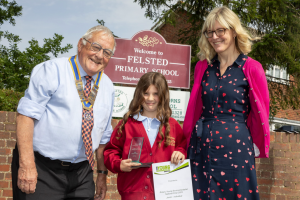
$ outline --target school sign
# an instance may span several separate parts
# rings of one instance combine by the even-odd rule
[[[115,52],[104,72],[107,74],[114,83],[119,83],[136,85],[140,77],[147,72],[159,72],[166,77],[169,87],[174,88],[189,88],[190,84],[190,70],[191,46],[178,44],[166,43],[165,39],[158,33],[150,30],[138,32],[130,39],[122,39],[116,38],[117,47]]]

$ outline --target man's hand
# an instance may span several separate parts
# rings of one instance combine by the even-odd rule
[[[138,163],[130,162],[133,160],[129,159],[124,159],[126,160],[122,160],[120,166],[121,171],[126,172],[130,172],[132,170],[132,166],[139,166],[142,164]]]
[[[182,153],[178,151],[174,151],[172,154],[171,159],[171,163],[175,164],[176,165],[181,161],[182,163],[185,159],[184,153],[183,155]]]
[[[97,179],[96,182],[96,194],[94,196],[94,200],[104,200],[106,193],[107,189],[106,180],[106,175],[104,174],[98,173]]]
[[[24,192],[27,194],[34,193],[36,188],[37,180],[38,175],[37,170],[35,165],[32,166],[20,167],[18,171],[18,179],[17,184],[19,188],[22,192]]]

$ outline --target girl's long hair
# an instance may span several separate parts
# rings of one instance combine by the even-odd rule
[[[159,100],[156,117],[160,121],[159,132],[162,139],[158,142],[160,148],[162,142],[165,140],[164,145],[167,146],[170,144],[170,133],[169,135],[170,130],[169,119],[172,113],[171,109],[169,105],[169,91],[167,82],[165,78],[161,73],[155,72],[150,72],[143,75],[140,79],[137,85],[135,90],[133,99],[130,104],[128,112],[123,116],[123,120],[121,125],[118,130],[118,134],[117,139],[120,139],[122,136],[122,131],[127,121],[130,116],[139,115],[140,112],[143,112],[143,108],[142,105],[144,101],[144,94],[148,89],[150,85],[154,85],[158,92]],[[165,134],[163,134],[162,129],[165,125]]]

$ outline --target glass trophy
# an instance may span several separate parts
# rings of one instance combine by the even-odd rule
[[[133,137],[131,142],[130,151],[129,149],[128,159],[130,159],[133,161],[131,162],[140,163],[142,164],[139,166],[135,166],[131,168],[149,167],[150,167],[152,163],[141,163],[140,161],[140,157],[142,150],[143,145],[144,137]]]
[[[132,163],[133,162],[141,163],[139,162],[142,149],[144,137],[133,137],[131,143],[130,149],[129,152],[128,159],[132,159]]]

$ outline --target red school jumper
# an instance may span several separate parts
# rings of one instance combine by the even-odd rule
[[[170,117],[169,119],[171,143],[166,148],[163,141],[160,148],[158,147],[158,143],[161,139],[160,133],[158,133],[152,148],[145,129],[141,121],[137,121],[130,116],[124,128],[122,137],[119,140],[115,137],[118,136],[117,132],[123,120],[121,120],[114,130],[111,137],[110,141],[106,146],[104,152],[104,164],[112,173],[118,173],[117,186],[120,194],[123,200],[155,200],[152,171],[152,167],[146,168],[133,169],[131,172],[122,172],[120,169],[121,159],[128,159],[128,155],[132,138],[135,137],[144,137],[144,141],[140,158],[140,162],[145,163],[151,162],[156,163],[170,161],[172,153],[175,151],[179,151],[186,156],[186,139],[180,126],[176,120]],[[165,132],[165,126],[161,131]]]

